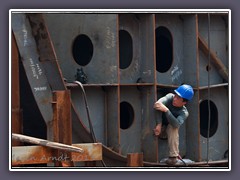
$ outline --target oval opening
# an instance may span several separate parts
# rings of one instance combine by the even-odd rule
[[[133,55],[133,43],[131,35],[125,30],[120,30],[119,33],[119,49],[120,69],[125,69],[129,67],[132,61]]]
[[[123,129],[127,129],[132,125],[134,118],[134,111],[132,105],[127,102],[121,102],[120,105],[120,128]]]
[[[81,66],[85,66],[91,61],[93,54],[93,46],[92,42],[88,36],[83,34],[81,34],[76,37],[73,43],[72,52],[74,60]]]
[[[173,62],[173,42],[172,37],[170,32],[166,27],[160,26],[155,30],[156,36],[156,70],[161,73],[167,72],[170,68]]]
[[[208,136],[208,121],[209,117],[208,100],[205,100],[200,103],[200,133],[203,137],[207,138]],[[218,126],[218,111],[216,105],[210,99],[210,124],[209,133],[209,137],[211,137],[216,133]]]

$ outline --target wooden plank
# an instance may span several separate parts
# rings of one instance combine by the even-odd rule
[[[84,150],[84,153],[71,152],[71,156],[66,155],[68,154],[63,154],[59,156],[55,156],[55,154],[51,148],[49,148],[41,146],[22,146],[12,147],[12,166],[27,164],[44,164],[59,161],[59,162],[64,163],[71,161],[71,162],[92,161],[98,161],[102,160],[102,144],[100,143],[86,143],[82,144],[73,144],[71,145],[80,148]]]

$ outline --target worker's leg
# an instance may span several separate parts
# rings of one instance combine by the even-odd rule
[[[179,128],[175,128],[169,124],[167,127],[168,140],[169,152],[169,157],[177,157],[179,153]]]

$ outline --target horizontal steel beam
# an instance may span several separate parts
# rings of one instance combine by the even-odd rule
[[[74,144],[71,146],[75,146],[84,150],[84,152],[83,153],[71,152],[71,157],[66,154],[61,154],[60,156],[56,157],[52,148],[45,147],[39,146],[20,146],[12,147],[12,166],[15,166],[27,164],[42,164],[54,162],[59,161],[64,163],[65,162],[70,161],[74,162],[89,161],[98,161],[102,160],[102,144],[100,143],[86,143],[82,144]]]

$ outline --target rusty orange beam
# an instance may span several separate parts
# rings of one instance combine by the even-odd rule
[[[12,32],[11,54],[11,77],[12,77],[11,82],[11,126],[12,132],[17,133],[22,133],[22,112],[20,108],[20,94],[19,75],[19,57],[18,50],[15,38]],[[20,145],[21,145],[21,142],[18,142],[13,140],[12,143],[13,146]]]
[[[127,166],[130,167],[142,167],[143,165],[143,153],[130,153],[128,154],[127,155]]]
[[[228,82],[228,76],[229,78],[228,70],[224,64],[222,62],[212,50],[208,48],[208,46],[204,39],[202,38],[200,34],[198,34],[198,43],[199,47],[207,57],[210,51],[210,57],[211,61],[213,64],[217,69],[219,73],[222,77],[224,79]]]
[[[46,147],[40,146],[20,146],[12,147],[12,166],[24,165],[31,164],[45,164],[55,162],[57,161],[64,164],[64,163],[69,162],[69,161],[73,163],[76,162],[94,161],[98,161],[102,160],[102,144],[100,143],[86,143],[82,144],[73,144],[71,145],[82,149],[85,151],[83,153],[73,152],[71,152],[71,157],[66,154],[62,154],[56,157],[56,153],[52,150],[54,149]]]
[[[54,109],[54,117],[53,115],[54,121],[53,121],[55,129],[54,136],[54,141],[66,144],[72,144],[72,131],[71,112],[71,99],[70,90],[66,90],[64,91],[54,91],[53,93],[53,97],[54,105],[53,103]]]
[[[65,90],[61,91],[54,91],[53,94],[53,102],[54,100],[53,107],[53,134],[53,141],[69,145],[72,144],[72,136],[71,107],[71,99],[70,90]],[[56,161],[55,166],[73,166],[73,164],[71,164],[71,161],[67,161],[63,164],[59,163],[59,161]],[[56,156],[60,156],[60,155],[65,153],[68,155],[66,156],[71,156],[71,153],[62,151],[63,150],[56,150]]]

